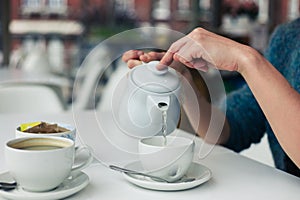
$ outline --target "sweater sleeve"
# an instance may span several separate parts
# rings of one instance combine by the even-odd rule
[[[230,136],[228,142],[224,146],[238,152],[242,151],[244,149],[249,148],[252,143],[259,143],[264,134],[266,129],[266,119],[263,113],[255,99],[247,84],[240,89],[236,91],[231,92],[227,97],[227,101],[222,103],[224,107],[226,103],[226,115],[230,128]]]
[[[265,58],[278,70],[282,73],[284,72],[283,66],[287,66],[285,64],[286,60],[286,56],[289,50],[294,48],[293,47],[288,47],[294,44],[294,43],[289,40],[291,39],[286,40],[286,38],[290,38],[288,36],[289,32],[286,32],[285,25],[280,25],[282,26],[278,26],[272,34],[270,38],[269,44],[264,54]]]

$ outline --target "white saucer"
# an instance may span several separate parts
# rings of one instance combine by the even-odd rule
[[[130,182],[136,185],[147,189],[165,191],[174,191],[190,189],[200,185],[201,184],[206,182],[211,178],[212,174],[210,170],[206,167],[198,163],[194,162],[193,162],[188,170],[188,171],[185,176],[188,177],[195,177],[195,180],[187,182],[180,182],[168,183],[155,181],[151,179],[136,175],[123,173],[124,177]],[[139,161],[135,161],[135,162],[129,164],[125,166],[125,168],[134,170],[138,171],[142,171],[142,166],[140,162]]]
[[[2,190],[0,190],[0,196],[1,196],[8,199],[19,200],[50,200],[61,199],[69,196],[81,190],[87,186],[89,182],[89,176],[82,172],[78,172],[65,180],[62,184],[55,189],[50,191],[44,192],[32,192],[24,190],[20,187],[17,186],[17,188],[13,190],[6,191]],[[0,175],[0,180],[2,181],[9,180],[10,173],[6,172],[1,174]]]

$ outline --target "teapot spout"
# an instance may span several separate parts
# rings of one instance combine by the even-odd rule
[[[169,106],[167,103],[163,102],[159,102],[158,105],[158,109],[162,110],[160,111],[164,111],[168,110]]]
[[[152,106],[154,106],[161,111],[165,111],[168,110],[170,102],[170,97],[168,96],[148,96],[147,107],[150,109],[154,107]]]

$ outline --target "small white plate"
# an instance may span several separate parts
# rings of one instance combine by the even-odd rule
[[[89,178],[88,175],[82,172],[77,172],[79,173],[73,174],[68,178],[59,186],[55,189],[50,191],[44,192],[32,192],[24,190],[20,187],[17,186],[17,188],[13,190],[6,191],[2,190],[0,190],[0,196],[1,196],[8,199],[19,200],[50,200],[61,199],[69,196],[81,190],[87,186],[89,182]],[[8,172],[7,172],[0,174],[0,179],[1,181],[8,180],[10,176]]]
[[[136,185],[147,189],[165,191],[174,191],[190,189],[200,185],[201,184],[206,182],[210,179],[212,175],[211,170],[204,166],[198,163],[194,162],[193,162],[188,170],[188,171],[185,176],[188,178],[194,176],[195,180],[187,182],[180,182],[168,183],[155,181],[149,178],[137,175],[123,173],[124,177],[130,182]],[[142,166],[140,162],[139,161],[135,161],[135,162],[129,164],[125,166],[125,168],[134,170],[138,171],[142,171]]]

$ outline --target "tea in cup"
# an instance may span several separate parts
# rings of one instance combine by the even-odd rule
[[[189,168],[193,160],[195,144],[193,140],[188,138],[175,136],[167,136],[166,139],[167,139],[165,144],[165,138],[161,136],[153,136],[155,137],[141,139],[138,146],[139,150],[139,155],[140,161],[146,173],[160,177],[169,181],[169,182],[173,182],[178,180],[184,176]]]
[[[67,138],[57,137],[45,136],[43,137],[32,137],[34,138],[27,137],[19,138],[8,141],[5,146],[5,159],[8,170],[20,186],[24,189],[29,191],[40,192],[52,190],[61,184],[66,178],[70,176],[71,172],[76,172],[88,166],[93,161],[93,157],[89,149],[83,146],[75,149],[75,142]],[[83,150],[87,151],[90,155],[80,164],[74,167],[74,160],[78,153]]]
[[[74,141],[76,140],[76,128],[73,126],[69,124],[54,123],[44,122],[28,122],[30,123],[26,123],[22,124],[16,128],[15,133],[16,138],[25,137],[31,137],[50,136],[56,136],[68,138]]]

